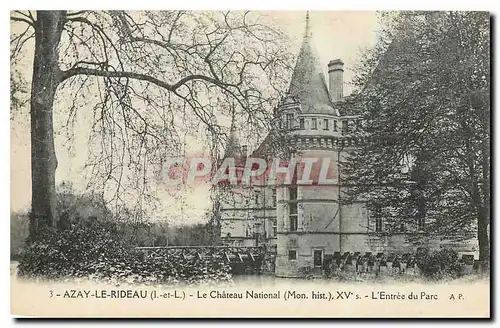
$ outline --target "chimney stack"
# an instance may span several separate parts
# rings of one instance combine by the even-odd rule
[[[343,70],[344,63],[340,59],[331,60],[328,64],[329,84],[329,90],[331,98],[334,103],[342,100],[343,94],[343,74],[344,68]]]

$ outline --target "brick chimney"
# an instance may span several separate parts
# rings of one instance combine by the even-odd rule
[[[344,63],[340,59],[331,60],[328,64],[329,84],[329,91],[331,98],[334,103],[342,100],[343,94],[343,74],[344,68],[343,70]]]

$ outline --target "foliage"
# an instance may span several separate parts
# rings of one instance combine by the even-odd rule
[[[458,253],[452,249],[444,248],[430,252],[428,248],[419,248],[417,251],[415,260],[418,267],[421,271],[422,275],[427,278],[437,279],[446,278],[457,278],[461,276],[464,268],[464,263],[460,261]]]
[[[51,279],[82,278],[95,279],[101,281],[139,283],[193,283],[227,281],[231,279],[229,266],[222,258],[219,262],[211,258],[201,258],[196,257],[186,258],[180,255],[173,255],[168,258],[160,257],[155,258],[149,257],[145,259],[127,243],[120,232],[117,223],[110,221],[86,220],[78,224],[71,224],[68,228],[56,233],[49,233],[29,245],[21,255],[18,269],[19,275],[30,278],[37,277]]]
[[[10,214],[10,251],[11,259],[13,260],[17,259],[24,247],[26,238],[27,238],[29,229],[29,213],[19,213],[15,212]]]
[[[387,23],[380,32],[380,42],[364,59],[359,67],[355,81],[359,88],[353,113],[359,116],[361,123],[353,133],[359,143],[342,167],[345,178],[344,182],[352,186],[347,203],[359,198],[368,199],[372,217],[384,219],[384,228],[388,233],[404,229],[441,235],[456,241],[478,236],[481,260],[489,258],[489,242],[487,231],[489,223],[490,186],[490,52],[489,15],[485,12],[402,12],[385,16]]]
[[[187,225],[176,227],[172,227],[171,229],[168,245],[210,245],[214,245],[217,239],[215,237],[221,235],[208,224],[195,224],[193,225]]]
[[[84,194],[78,194],[69,183],[63,183],[58,188],[58,214],[60,218],[57,231],[48,230],[39,235],[26,246],[24,241],[28,233],[28,214],[13,213],[10,218],[13,223],[11,231],[16,247],[11,246],[11,253],[20,256],[19,274],[29,277],[41,277],[49,279],[86,278],[116,282],[173,283],[177,282],[196,283],[203,281],[213,281],[230,280],[230,268],[223,260],[219,261],[211,259],[185,258],[178,254],[171,255],[167,260],[161,257],[144,259],[142,255],[134,250],[134,246],[160,246],[169,244],[180,245],[207,244],[211,242],[211,230],[204,225],[186,226],[170,228],[165,222],[148,222],[137,218],[135,213],[125,209],[116,214],[109,210],[101,199]]]
[[[106,206],[102,198],[87,194],[80,194],[76,192],[70,183],[66,182],[62,182],[57,188],[57,208],[59,220],[58,223],[58,229],[63,230],[71,224],[79,223],[86,218],[92,217],[98,220],[106,220],[111,217],[111,212]],[[29,219],[32,213],[28,212],[11,212],[10,236],[11,244],[11,257],[16,258],[24,247],[29,233]]]

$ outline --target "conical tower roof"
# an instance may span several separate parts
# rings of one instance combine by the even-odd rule
[[[288,95],[300,101],[303,112],[320,112],[335,113],[325,80],[322,68],[319,58],[312,44],[312,35],[310,31],[309,20],[309,12],[306,15],[306,26],[305,33],[293,73],[288,92]]]
[[[241,147],[239,139],[237,135],[235,119],[235,113],[234,111],[232,112],[230,130],[227,142],[224,156],[227,157],[231,157],[235,158],[240,156]]]

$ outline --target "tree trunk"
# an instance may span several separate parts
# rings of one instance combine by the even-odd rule
[[[31,126],[31,156],[32,188],[32,205],[30,223],[30,240],[36,239],[42,231],[54,228],[57,224],[55,178],[57,163],[54,144],[53,123],[53,105],[56,90],[61,80],[61,74],[58,64],[58,48],[67,13],[60,11],[38,11],[35,26],[35,51],[34,58],[30,110]]]
[[[490,146],[491,130],[490,115],[489,92],[488,92],[487,96],[483,96],[485,100],[485,104],[483,112],[483,126],[484,130],[488,136],[487,138],[483,139],[482,146],[482,186],[483,202],[484,206],[482,211],[483,215],[478,219],[478,239],[480,251],[480,259],[487,259],[489,262],[490,252],[490,240],[489,235],[492,232],[490,231],[488,235],[488,228],[491,230],[490,206],[491,202],[490,197],[491,197],[490,182]]]
[[[488,216],[483,207],[479,213],[477,223],[478,240],[479,248],[479,260],[486,266],[489,261],[490,251],[489,239],[488,232]]]

